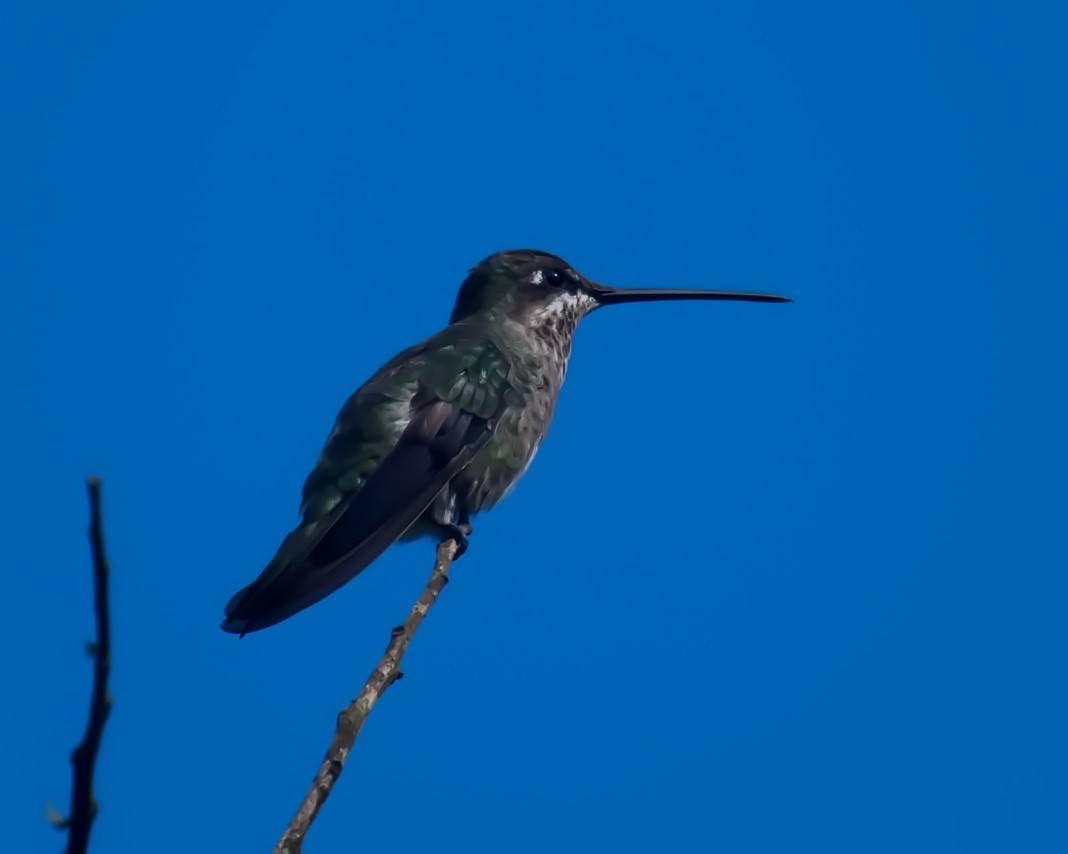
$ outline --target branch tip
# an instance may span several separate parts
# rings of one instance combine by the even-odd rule
[[[110,669],[111,648],[108,585],[109,570],[104,545],[101,506],[101,482],[98,477],[90,476],[86,479],[90,516],[89,534],[94,594],[96,638],[85,645],[93,661],[93,675],[88,718],[83,738],[71,754],[72,776],[71,804],[69,818],[60,817],[60,822],[53,821],[56,810],[46,809],[50,821],[56,826],[68,830],[66,854],[85,854],[93,821],[97,813],[97,804],[92,791],[93,774],[105,724],[111,708],[111,698],[107,686]]]
[[[338,714],[335,731],[320,768],[292,819],[275,846],[273,854],[300,854],[304,838],[341,773],[345,759],[349,754],[365,720],[379,699],[392,683],[404,678],[399,666],[412,637],[448,580],[448,572],[458,549],[457,541],[450,539],[438,544],[434,567],[421,595],[413,605],[405,622],[393,628],[387,648],[357,697]]]

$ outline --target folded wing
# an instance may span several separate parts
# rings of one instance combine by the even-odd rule
[[[326,597],[356,576],[407,530],[431,504],[437,494],[466,467],[492,435],[492,421],[457,405],[429,393],[413,401],[412,417],[395,445],[357,491],[346,496],[316,525],[299,527],[286,538],[275,557],[256,581],[241,590],[227,603],[222,629],[242,635],[274,625]]]

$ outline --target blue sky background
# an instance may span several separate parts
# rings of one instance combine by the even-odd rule
[[[681,304],[607,309],[584,323],[551,436],[517,492],[477,524],[470,552],[410,649],[405,680],[381,701],[307,843],[308,853],[356,850],[848,852],[1068,851],[1068,722],[1065,523],[1068,218],[1068,6],[1052,4],[894,2],[866,3],[36,4],[4,4],[0,29],[5,125],[0,203],[5,547],[0,801],[12,851],[59,851],[63,840],[42,819],[47,800],[66,809],[70,751],[83,730],[91,667],[80,649],[92,630],[83,476],[101,475],[113,579],[115,704],[98,771],[94,851],[268,851],[304,792],[334,725],[423,584],[432,560],[428,543],[397,548],[346,589],[287,623],[240,641],[217,630],[226,598],[257,574],[295,518],[300,486],[341,403],[383,360],[443,326],[466,268],[501,247],[545,247],[606,283],[781,290],[795,305]]]

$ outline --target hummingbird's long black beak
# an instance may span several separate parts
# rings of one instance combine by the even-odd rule
[[[682,289],[630,289],[614,288],[590,282],[590,291],[601,305],[621,304],[630,302],[684,300],[726,300],[776,303],[791,302],[789,298],[774,294],[736,291]]]

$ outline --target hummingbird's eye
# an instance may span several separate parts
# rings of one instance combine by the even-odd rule
[[[545,283],[552,287],[561,287],[565,285],[568,280],[566,272],[560,269],[549,269],[545,275]]]

